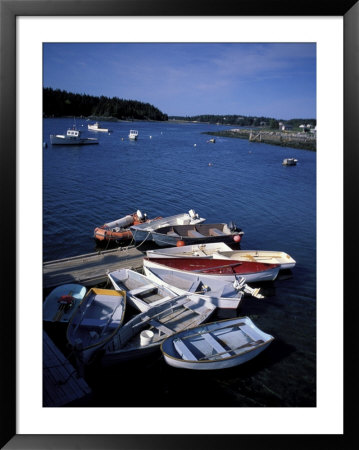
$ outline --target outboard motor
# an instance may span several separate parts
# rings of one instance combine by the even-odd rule
[[[196,219],[199,218],[198,214],[196,213],[195,212],[192,208],[190,211],[189,209],[189,214],[192,219]]]
[[[240,230],[237,226],[233,221],[230,221],[228,224],[228,226],[230,230],[230,231],[234,232],[232,231],[240,231]]]
[[[143,215],[141,211],[139,210],[137,210],[136,214],[139,220],[142,220],[143,219]]]

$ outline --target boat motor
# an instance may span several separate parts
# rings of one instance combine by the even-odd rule
[[[141,211],[139,210],[137,210],[136,214],[139,220],[142,220],[143,219],[143,215]]]
[[[228,226],[231,232],[232,231],[239,231],[239,230],[236,224],[232,221],[231,220],[228,224]]]
[[[199,217],[197,213],[192,209],[190,211],[189,209],[189,214],[192,219],[197,219]]]

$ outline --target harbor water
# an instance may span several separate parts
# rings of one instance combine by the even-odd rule
[[[244,231],[241,249],[283,250],[298,262],[293,270],[281,273],[275,281],[260,286],[265,298],[261,300],[246,296],[237,310],[226,316],[249,316],[258,327],[275,338],[269,347],[255,359],[240,366],[221,371],[186,371],[167,366],[159,351],[150,357],[108,369],[95,368],[86,371],[85,378],[92,390],[93,396],[89,406],[136,407],[316,407],[316,152],[252,142],[242,139],[217,137],[215,143],[206,142],[213,137],[202,133],[230,128],[225,126],[194,123],[154,122],[101,122],[101,126],[112,129],[110,133],[87,132],[88,121],[76,118],[76,125],[86,136],[99,138],[99,145],[81,146],[51,146],[49,134],[64,134],[73,124],[73,118],[43,120],[43,157],[43,260],[48,261],[96,251],[93,233],[95,227],[122,217],[139,209],[150,217],[175,215],[193,209],[208,222],[233,222]],[[282,166],[284,158],[296,158],[297,166]],[[135,142],[128,139],[130,129],[138,129],[139,135]]]

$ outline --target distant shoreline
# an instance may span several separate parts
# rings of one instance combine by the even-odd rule
[[[225,130],[213,132],[205,132],[205,134],[221,137],[247,139],[252,142],[263,143],[285,147],[290,147],[317,152],[316,151],[316,137],[294,133],[290,133],[275,131],[264,131],[256,129],[251,130],[249,129],[234,129],[230,130]]]

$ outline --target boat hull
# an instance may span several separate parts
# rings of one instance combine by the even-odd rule
[[[166,339],[161,345],[161,350],[166,363],[173,367],[194,370],[216,370],[229,368],[240,365],[254,358],[269,346],[273,340],[273,336],[263,332],[257,327],[253,323],[248,317],[238,317],[238,318],[210,323],[179,332]],[[176,340],[184,344],[184,353],[181,355],[176,347]],[[208,342],[214,342],[214,347],[209,346],[208,351]],[[186,351],[190,350],[191,353],[186,355]],[[200,355],[204,355],[202,358],[196,357]],[[217,351],[217,355],[212,354]]]

